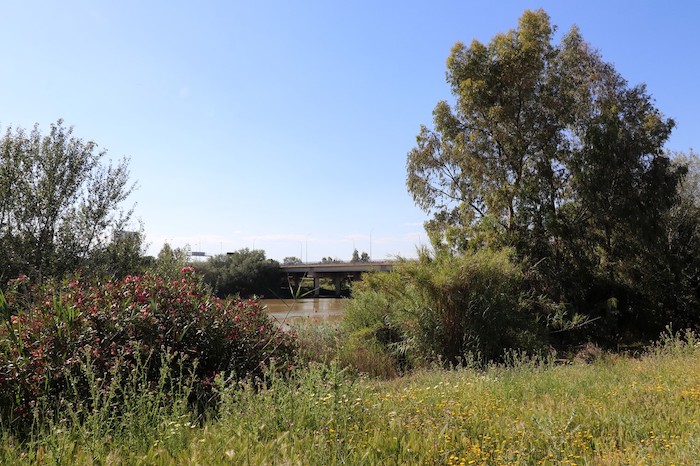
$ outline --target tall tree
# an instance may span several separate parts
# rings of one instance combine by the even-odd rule
[[[37,124],[29,133],[20,128],[8,128],[0,140],[0,268],[0,275],[8,277],[23,273],[38,279],[48,275],[60,275],[88,265],[91,256],[106,249],[111,244],[114,233],[124,230],[131,216],[132,210],[122,210],[121,205],[133,190],[133,185],[129,183],[127,161],[123,159],[115,166],[101,163],[107,151],[97,149],[97,145],[72,136],[72,128],[65,128],[62,120],[58,120],[47,135],[42,135]]]
[[[498,239],[507,239],[520,229],[526,216],[534,214],[560,185],[564,174],[556,168],[557,163],[563,156],[559,138],[563,109],[554,95],[556,84],[555,60],[557,49],[550,44],[553,31],[545,12],[525,12],[516,31],[497,35],[488,46],[474,40],[469,48],[458,42],[453,48],[447,62],[447,80],[455,97],[455,108],[440,101],[434,111],[434,130],[422,127],[417,139],[417,147],[408,154],[408,187],[419,206],[435,214],[427,229],[436,245],[443,244],[459,249],[466,246],[467,241],[481,241],[481,230],[491,230],[498,234]]]
[[[454,103],[439,102],[433,113],[433,128],[421,126],[416,147],[407,154],[407,185],[416,203],[433,217],[425,225],[435,248],[457,251],[471,248],[509,246],[544,270],[543,285],[553,297],[579,309],[621,306],[628,310],[653,307],[653,299],[640,291],[655,280],[642,270],[658,262],[657,258],[666,243],[664,220],[677,201],[677,186],[686,168],[672,165],[662,149],[675,123],[661,114],[643,85],[631,86],[583,38],[575,26],[557,43],[553,43],[554,28],[544,10],[524,12],[516,29],[495,36],[490,43],[455,44],[447,61],[447,80],[454,96]]]

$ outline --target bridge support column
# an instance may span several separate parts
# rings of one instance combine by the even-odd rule
[[[320,295],[320,278],[318,275],[314,274],[314,297],[319,297]]]
[[[335,296],[339,298],[341,294],[342,278],[344,278],[340,275],[335,275],[334,278],[335,292]]]

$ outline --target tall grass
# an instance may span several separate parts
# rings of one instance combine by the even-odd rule
[[[591,363],[558,364],[550,360],[531,360],[518,356],[510,358],[511,365],[492,366],[482,371],[466,368],[455,370],[428,369],[386,382],[354,376],[337,363],[312,363],[291,373],[266,370],[264,378],[237,381],[232,377],[218,376],[214,388],[222,403],[197,423],[185,411],[186,388],[168,404],[157,404],[153,392],[139,392],[138,373],[120,417],[110,417],[109,396],[102,397],[81,423],[46,422],[30,441],[22,443],[4,431],[0,448],[0,461],[4,464],[367,464],[486,464],[603,465],[632,464],[698,464],[700,460],[700,348],[695,334],[666,334],[646,355],[637,358],[603,355]]]
[[[79,363],[79,371],[66,372],[66,379],[69,386],[61,399],[42,397],[33,405],[33,425],[20,441],[10,433],[17,429],[3,426],[2,436],[6,444],[0,451],[0,464],[14,464],[20,459],[28,464],[91,464],[91,459],[101,462],[114,453],[115,448],[125,451],[147,451],[155,440],[168,437],[169,428],[175,421],[194,427],[196,419],[191,408],[193,385],[196,379],[191,368],[187,370],[182,358],[169,353],[137,355],[130,371],[124,372],[119,361],[111,370],[109,376],[99,373],[89,355],[87,352]],[[154,383],[152,373],[153,367],[158,367],[159,372]],[[160,359],[155,365],[154,359]]]

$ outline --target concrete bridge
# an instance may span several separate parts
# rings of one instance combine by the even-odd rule
[[[384,271],[389,271],[393,268],[394,262],[386,261],[376,261],[374,262],[354,262],[348,263],[342,262],[320,263],[286,264],[280,265],[280,272],[293,280],[295,284],[299,284],[301,279],[305,277],[313,278],[314,282],[314,296],[319,296],[320,292],[320,278],[332,278],[335,286],[335,295],[340,296],[342,279],[358,280],[362,273]]]

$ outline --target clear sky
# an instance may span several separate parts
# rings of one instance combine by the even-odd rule
[[[545,8],[561,34],[577,23],[584,37],[633,84],[645,82],[662,113],[675,119],[678,125],[667,147],[680,152],[697,146],[700,135],[700,38],[700,3],[689,1],[447,1],[333,1],[263,1],[1,0],[0,5],[0,127],[47,128],[60,117],[74,129],[74,135],[95,142],[113,158],[129,156],[131,177],[138,185],[127,207],[135,203],[135,217],[143,222],[150,253],[156,255],[164,241],[213,254],[245,248],[264,249],[271,259],[296,256],[313,261],[329,256],[350,260],[353,248],[371,253],[374,260],[398,255],[414,257],[416,246],[427,241],[422,225],[427,216],[415,206],[405,187],[406,153],[413,147],[420,124],[430,124],[434,104],[451,96],[445,81],[445,61],[454,42],[489,41],[495,34],[515,27],[524,9]]]

